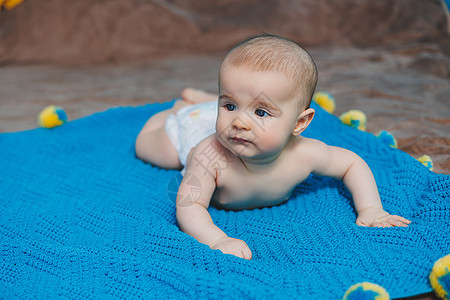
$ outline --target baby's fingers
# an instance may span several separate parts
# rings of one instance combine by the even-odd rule
[[[384,223],[380,220],[375,220],[371,222],[369,226],[370,227],[386,227],[382,224]]]
[[[356,224],[359,226],[367,227],[367,223],[366,225],[364,222],[363,223],[359,217],[356,221]]]
[[[252,254],[251,250],[247,247],[241,251],[244,259],[251,260],[252,258]]]
[[[244,259],[251,260],[252,258],[252,253],[249,248],[243,249],[237,249],[233,250],[231,254],[235,255],[236,256]]]
[[[244,258],[242,253],[243,252],[238,249],[234,248],[229,248],[225,249],[218,249],[221,250],[224,254],[228,254],[232,255],[242,258]]]
[[[244,246],[246,247],[232,247],[224,249],[219,249],[225,254],[230,254],[244,259],[251,260],[252,258],[252,253],[248,246]]]
[[[389,220],[392,225],[402,227],[406,227],[412,222],[400,216],[394,215],[395,216],[390,216],[390,218]]]
[[[370,226],[373,227],[392,227],[392,225],[386,220],[375,220],[377,221],[373,221]]]
[[[391,219],[390,222],[390,224],[396,227],[408,227],[408,225],[401,221],[395,219]]]
[[[393,217],[393,218],[402,222],[405,224],[410,224],[411,222],[411,221],[406,219],[406,218],[396,215],[392,215],[391,217]]]
[[[382,220],[381,223],[382,223],[382,227],[393,227],[389,221],[387,220]]]

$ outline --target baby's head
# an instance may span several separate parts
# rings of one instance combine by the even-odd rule
[[[310,106],[311,100],[317,84],[318,74],[316,66],[312,58],[307,51],[294,41],[283,37],[269,34],[265,34],[257,36],[251,37],[243,41],[233,48],[226,56],[221,65],[219,75],[219,90],[220,88],[220,76],[225,68],[232,67],[245,69],[256,72],[275,72],[280,74],[289,81],[289,91],[295,98],[298,102],[300,108],[306,109]]]
[[[250,38],[240,43],[229,52],[222,63],[219,73],[219,106],[216,129],[219,140],[224,146],[237,155],[248,158],[262,158],[273,155],[278,155],[292,137],[300,134],[309,124],[314,114],[314,110],[309,107],[317,82],[317,69],[310,55],[298,44],[288,39],[273,35],[266,34]]]

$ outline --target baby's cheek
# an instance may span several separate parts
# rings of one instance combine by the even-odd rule
[[[235,118],[232,112],[229,112],[223,111],[224,109],[220,107],[217,116],[216,123],[219,127],[219,124],[221,128],[224,129],[228,127],[232,124],[234,118]]]
[[[259,142],[258,143],[262,151],[263,150],[268,151],[272,151],[277,149],[282,145],[283,145],[285,141],[285,137],[279,132],[269,130],[259,135],[261,136],[258,137]]]
[[[221,118],[218,117],[217,121],[216,122],[216,132],[220,134],[223,134],[226,127],[224,126],[224,122],[226,122],[223,117]]]

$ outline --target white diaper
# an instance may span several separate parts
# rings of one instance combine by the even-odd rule
[[[200,141],[214,133],[217,115],[218,100],[210,102],[206,102],[192,105],[181,108],[175,115],[172,114],[168,116],[165,125],[165,130],[170,140],[175,147],[178,153],[179,159],[182,165],[185,167],[190,150],[196,146]],[[184,176],[184,168],[182,173]]]

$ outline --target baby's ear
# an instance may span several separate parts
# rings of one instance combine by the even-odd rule
[[[314,116],[315,112],[315,110],[311,108],[309,108],[304,111],[298,116],[296,125],[292,133],[295,136],[297,136],[307,128],[311,122]]]

